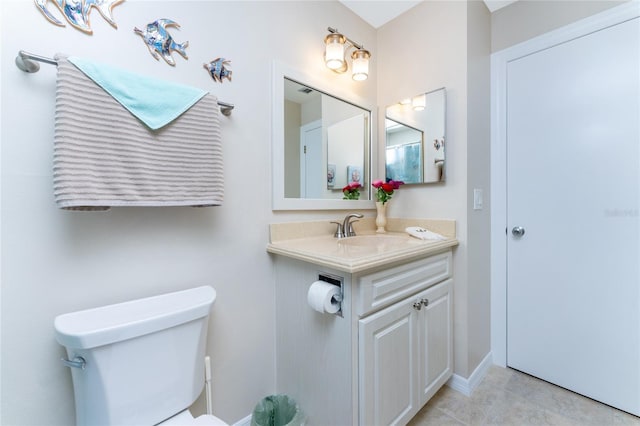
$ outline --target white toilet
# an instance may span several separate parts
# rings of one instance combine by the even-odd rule
[[[212,414],[194,418],[188,409],[201,393],[205,382],[205,347],[209,313],[217,295],[213,287],[204,286],[182,291],[61,315],[55,318],[56,340],[67,349],[68,360],[63,360],[71,369],[75,398],[77,425],[227,425]]]

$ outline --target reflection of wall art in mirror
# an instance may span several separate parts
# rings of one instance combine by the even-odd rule
[[[371,149],[372,133],[377,130],[376,118],[370,114],[375,106],[373,101],[354,95],[349,85],[329,83],[322,78],[302,73],[274,60],[272,87],[272,170],[273,210],[326,210],[371,209],[375,207],[370,186],[372,165],[378,154]],[[362,187],[359,199],[343,200],[342,188],[348,185],[348,166],[360,166]],[[367,95],[371,100],[376,97]]]
[[[333,188],[335,187],[335,183],[336,165],[334,164],[328,164],[327,167],[327,188]]]
[[[355,183],[359,183],[361,186],[363,183],[363,179],[362,168],[363,167],[359,166],[350,165],[347,169],[347,176],[348,184]]]
[[[445,158],[446,92],[444,88],[414,96],[410,99],[421,99],[420,105],[403,102],[388,106],[385,113],[386,179],[401,180],[408,184],[442,182],[445,178]]]

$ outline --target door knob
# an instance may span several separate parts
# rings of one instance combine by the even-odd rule
[[[517,226],[512,229],[512,235],[516,237],[522,237],[525,233],[525,229],[522,227]]]
[[[421,301],[417,301],[413,303],[413,308],[419,311],[420,309],[421,311],[422,305]]]

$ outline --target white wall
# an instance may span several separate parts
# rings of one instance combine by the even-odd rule
[[[492,52],[498,51],[545,33],[625,2],[630,0],[520,0],[493,13],[491,18],[492,34]]]
[[[491,342],[490,335],[490,278],[490,241],[491,223],[490,219],[491,207],[490,180],[490,41],[491,34],[490,15],[487,8],[480,2],[472,1],[468,3],[467,17],[468,21],[467,48],[468,61],[467,66],[468,95],[467,102],[468,131],[467,138],[467,210],[468,230],[468,343],[468,375],[473,372],[490,351]],[[475,188],[483,192],[483,209],[474,210],[473,201]]]
[[[54,340],[53,318],[60,313],[211,283],[219,293],[211,318],[208,349],[213,358],[214,387],[213,402],[219,416],[232,423],[249,414],[259,399],[275,390],[273,267],[265,248],[268,238],[268,223],[290,220],[336,219],[344,212],[271,213],[270,114],[271,61],[275,59],[375,103],[376,83],[375,71],[365,83],[353,83],[348,75],[338,76],[325,69],[321,56],[327,26],[347,29],[350,37],[376,49],[375,31],[338,2],[127,1],[112,9],[119,29],[112,29],[94,9],[90,17],[94,33],[91,37],[72,28],[59,28],[46,21],[31,1],[4,1],[0,4],[1,88],[2,230],[2,408],[0,423],[7,425],[68,425],[73,423],[73,397],[69,371],[58,362],[64,351]],[[14,59],[20,49],[49,57],[58,52],[87,57],[155,77],[209,89],[221,99],[237,106],[230,118],[222,118],[226,187],[225,205],[215,208],[115,208],[105,213],[69,212],[56,209],[52,194],[52,148],[54,113],[55,67],[43,65],[39,73],[29,75],[15,68]],[[175,54],[176,67],[153,60],[140,38],[132,30],[162,16],[179,22],[183,28],[171,31],[178,42],[189,40],[189,61]],[[214,83],[201,65],[221,55],[232,61],[233,82]],[[377,69],[374,55],[371,69]]]
[[[481,2],[428,1],[420,4],[382,27],[378,30],[378,47],[380,64],[393,64],[393,67],[380,67],[378,78],[378,105],[389,105],[416,94],[446,87],[446,183],[403,187],[394,197],[388,208],[389,216],[443,218],[448,218],[457,220],[457,236],[460,243],[454,253],[454,373],[467,379],[490,349],[489,323],[490,313],[488,302],[490,294],[488,259],[489,247],[488,231],[489,223],[488,210],[477,213],[472,210],[472,192],[474,187],[489,189],[489,180],[488,151],[478,159],[471,155],[489,147],[488,113],[489,109],[488,87],[489,81],[490,20],[489,12]],[[472,263],[472,256],[479,256],[477,262]],[[490,201],[485,197],[485,210]]]

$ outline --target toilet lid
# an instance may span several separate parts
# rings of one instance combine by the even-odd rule
[[[196,418],[193,417],[189,410],[185,410],[172,417],[157,425],[158,426],[228,426],[228,424],[216,417],[212,415],[202,415]]]

